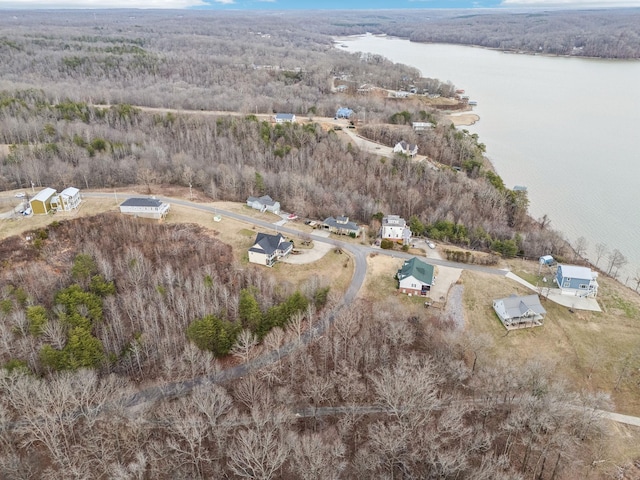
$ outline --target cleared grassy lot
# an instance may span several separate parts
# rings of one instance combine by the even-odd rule
[[[640,358],[640,319],[637,313],[640,308],[640,299],[638,295],[610,279],[601,277],[598,300],[604,312],[573,311],[547,300],[540,300],[548,314],[542,327],[507,332],[501,324],[492,307],[492,300],[513,294],[531,294],[529,290],[508,279],[480,273],[464,271],[461,278],[464,285],[464,304],[468,319],[467,327],[473,334],[487,334],[492,340],[493,345],[487,347],[486,352],[489,359],[505,358],[517,363],[537,358],[553,365],[558,375],[568,380],[575,389],[610,391],[618,412],[640,416],[640,400],[637,369]]]

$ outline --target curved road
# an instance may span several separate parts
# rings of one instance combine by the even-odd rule
[[[298,341],[286,344],[278,350],[267,353],[244,364],[229,368],[218,373],[185,381],[168,383],[162,386],[145,389],[128,398],[123,404],[128,407],[189,393],[196,386],[210,382],[219,383],[236,379],[279,360],[301,346],[307,345],[320,336],[331,326],[340,310],[354,301],[364,282],[367,270],[367,256],[371,253],[386,255],[398,258],[411,258],[416,256],[402,252],[389,251],[327,238],[316,235],[311,235],[314,241],[327,243],[338,246],[350,252],[355,260],[355,271],[351,282],[341,302],[318,323],[304,332]],[[157,197],[163,201],[208,212],[221,215],[268,229],[276,229],[274,224],[210,206],[195,203],[190,201],[164,197]],[[367,406],[325,407],[300,410],[295,416],[309,416],[343,414],[354,410],[362,414],[381,413],[386,411],[381,406],[371,405]],[[508,274],[507,270],[428,258],[423,260],[430,264],[476,271],[502,276]],[[593,410],[596,414],[615,422],[640,427],[640,417],[631,416],[602,410]],[[301,231],[284,226],[277,226],[277,231],[299,236]],[[84,194],[88,197],[101,198],[111,198],[111,193],[94,193]]]
[[[307,345],[320,336],[331,326],[340,310],[346,306],[353,303],[364,282],[367,271],[367,255],[374,253],[408,259],[414,256],[403,252],[392,252],[315,235],[311,235],[314,241],[326,243],[337,246],[351,253],[355,261],[355,270],[350,284],[341,302],[325,315],[323,319],[303,333],[299,342],[292,342],[283,346],[279,350],[270,352],[254,359],[247,363],[229,368],[216,374],[179,382],[173,382],[161,386],[144,389],[125,400],[124,404],[130,407],[164,398],[186,394],[196,386],[208,382],[219,383],[239,378],[254,370],[275,362],[301,346]],[[233,212],[222,210],[216,207],[200,204],[185,200],[160,196],[156,198],[174,205],[178,205],[196,209],[210,213],[224,216],[270,230],[277,229],[274,224]],[[424,260],[429,263],[462,269],[466,269],[504,276],[508,271],[487,267],[463,264],[430,258]],[[83,192],[83,197],[113,199],[113,193],[93,192]],[[278,232],[296,236],[302,233],[298,230],[284,226],[277,226]],[[137,195],[117,194],[121,199],[129,198]]]

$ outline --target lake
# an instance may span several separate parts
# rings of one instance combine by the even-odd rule
[[[609,251],[617,248],[630,261],[618,278],[635,287],[633,279],[640,271],[640,159],[637,131],[640,123],[640,61],[628,61],[570,58],[506,53],[482,48],[451,45],[414,43],[403,39],[366,35],[339,40],[343,50],[379,54],[393,61],[417,67],[424,76],[451,82],[478,104],[474,109],[481,119],[474,126],[463,127],[478,135],[487,148],[487,155],[508,187],[523,185],[528,188],[531,215],[538,219],[546,213],[551,220],[551,227],[561,232],[572,244],[580,235],[588,240],[588,258],[595,262],[595,244],[605,243]],[[603,257],[597,266],[606,270],[608,259]]]

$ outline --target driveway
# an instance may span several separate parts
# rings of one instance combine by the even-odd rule
[[[463,269],[448,266],[438,265],[435,268],[435,281],[431,288],[429,296],[436,301],[445,302],[451,287],[458,281]],[[412,239],[412,244],[418,248],[422,248],[426,252],[425,257],[431,259],[443,260],[437,249],[432,249],[428,247],[426,240],[420,239]]]
[[[335,247],[329,243],[325,242],[314,241],[312,249],[303,249],[301,250],[295,249],[300,253],[296,254],[290,254],[285,258],[280,260],[281,262],[291,264],[305,264],[312,263],[322,258],[328,252]],[[327,238],[330,236],[330,232],[326,231],[317,231],[311,237],[318,237]]]
[[[594,298],[579,297],[571,295],[563,295],[560,289],[543,287],[538,288],[510,271],[506,276],[506,277],[511,279],[535,292],[560,305],[573,309],[600,312],[602,311],[596,299]]]

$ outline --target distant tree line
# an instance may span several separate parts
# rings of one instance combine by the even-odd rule
[[[507,51],[540,54],[629,59],[640,58],[640,33],[637,26],[640,21],[640,10],[636,8],[616,9],[581,10],[480,12],[476,10],[462,11],[439,11],[430,10],[385,12],[384,16],[370,12],[345,12],[340,22],[319,22],[321,31],[334,35],[348,35],[369,33],[390,35],[409,39],[417,42],[444,43],[479,46]]]

